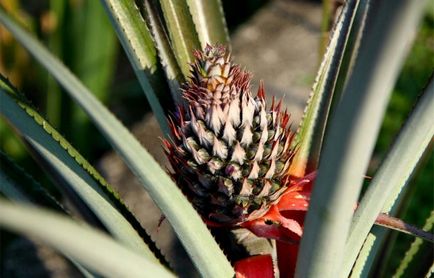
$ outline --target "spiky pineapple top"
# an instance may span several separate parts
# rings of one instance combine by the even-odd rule
[[[256,97],[252,97],[250,89],[251,76],[231,61],[230,55],[224,47],[207,46],[203,52],[197,51],[195,54],[196,60],[191,69],[192,75],[190,79],[183,87],[183,95],[187,102],[186,108],[180,108],[175,118],[171,120],[173,142],[165,141],[167,155],[174,171],[172,176],[202,216],[208,220],[224,224],[235,224],[262,216],[287,188],[287,179],[286,172],[294,152],[290,147],[292,136],[288,126],[289,117],[287,113],[280,111],[282,105],[273,103],[270,109],[266,110],[264,89],[261,83]]]

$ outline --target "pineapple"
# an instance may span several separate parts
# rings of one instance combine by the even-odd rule
[[[169,120],[172,132],[172,141],[164,141],[169,160],[173,169],[172,176],[196,209],[206,221],[220,225],[235,225],[261,217],[276,203],[288,187],[290,182],[287,171],[294,153],[291,143],[293,135],[289,127],[289,115],[281,110],[281,102],[275,105],[274,100],[270,108],[266,108],[264,87],[261,81],[256,97],[252,96],[250,88],[251,75],[232,62],[230,55],[223,46],[207,46],[204,50],[195,52],[196,61],[191,65],[191,77],[181,88],[186,105],[178,109],[176,115]]]

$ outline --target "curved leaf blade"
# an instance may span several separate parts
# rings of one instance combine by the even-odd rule
[[[175,277],[160,265],[126,248],[104,234],[87,226],[81,225],[69,219],[45,210],[32,207],[20,206],[11,204],[0,199],[0,226],[4,227],[23,234],[37,238],[53,247],[69,257],[74,259],[81,264],[96,272],[108,277]]]
[[[359,0],[359,6],[356,12],[351,29],[349,35],[345,50],[343,54],[342,60],[336,80],[334,96],[331,104],[329,113],[333,113],[333,112],[341,99],[344,87],[345,87],[348,81],[348,78],[351,74],[358,56],[361,41],[364,35],[364,31],[366,26],[366,18],[369,13],[371,0]]]
[[[150,78],[157,68],[157,61],[156,50],[153,43],[151,34],[144,21],[134,1],[124,0],[101,0],[108,14],[117,33],[119,39],[133,67],[140,84],[146,96],[156,118],[165,136],[169,136],[170,132],[164,111],[150,82]]]
[[[60,212],[68,213],[56,199],[50,194],[26,172],[12,161],[4,154],[0,150],[0,190],[7,198],[16,202],[23,203],[27,205],[40,204],[48,205],[50,207],[56,209]],[[96,277],[81,265],[72,259],[68,258],[78,269],[84,277]]]
[[[35,149],[56,172],[83,200],[96,215],[108,230],[117,238],[126,245],[147,257],[153,260],[158,261],[143,240],[132,226],[116,208],[106,193],[111,192],[115,198],[119,199],[111,190],[105,181],[86,160],[53,128],[31,107],[19,98],[18,94],[0,78],[0,112],[14,127],[31,146]],[[103,185],[107,188],[105,193],[102,189]]]
[[[432,277],[433,273],[434,275],[434,261],[427,271],[425,275],[425,278],[429,278]]]
[[[151,29],[157,50],[167,78],[171,92],[173,100],[179,105],[182,103],[182,99],[180,91],[180,86],[185,80],[183,75],[177,62],[173,52],[170,45],[169,40],[163,26],[162,20],[158,14],[154,6],[150,2],[150,0],[145,0],[143,4],[144,13],[147,20]]]
[[[350,278],[367,278],[369,274],[369,270],[366,266],[372,265],[374,261],[375,257],[371,255],[372,250],[378,249],[378,240],[377,242],[378,237],[384,236],[384,228],[382,231],[380,227],[373,227],[372,232],[366,237],[365,242],[362,248],[359,253],[359,257],[360,256],[365,259],[358,259],[354,264],[351,274]],[[377,245],[377,247],[374,246]]]
[[[33,203],[46,206],[56,210],[66,212],[62,205],[40,184],[22,168],[14,162],[4,153],[0,150],[0,192],[2,192],[9,198],[20,202]]]
[[[30,199],[24,193],[20,191],[16,185],[7,175],[3,169],[3,165],[2,163],[2,168],[0,168],[0,192],[10,199],[18,201],[22,203],[30,203]]]
[[[380,212],[384,211],[388,212],[414,170],[418,162],[434,135],[434,125],[432,119],[432,113],[434,110],[434,78],[432,78],[429,85],[405,124],[386,158],[378,170],[354,215],[351,227],[350,234],[345,247],[344,264],[342,271],[343,276],[348,276],[352,266],[365,239]]]
[[[341,67],[342,60],[345,52],[349,51],[346,47],[350,32],[359,4],[359,0],[351,0],[346,3],[338,22],[336,26],[317,75],[308,104],[304,113],[303,118],[293,144],[298,148],[297,152],[294,158],[289,171],[291,175],[302,177],[305,173],[309,173],[317,169],[327,123],[329,117],[330,107],[334,97],[336,83],[338,79],[338,74]]]
[[[171,41],[172,48],[179,65],[184,76],[184,78],[188,78],[190,74],[190,63],[194,61],[193,51],[196,50],[201,49],[197,34],[195,30],[192,18],[185,0],[160,0],[160,4],[162,9],[166,24]]]
[[[424,6],[423,2],[386,0],[377,2],[373,6],[374,16],[367,18],[366,36],[362,39],[359,57],[343,94],[341,102],[338,106],[330,124],[330,127],[321,157],[316,184],[313,190],[305,224],[304,234],[301,243],[296,272],[296,277],[337,277],[343,258],[343,252],[347,235],[349,231],[353,208],[357,200],[369,160],[393,84],[399,72],[399,68],[405,57],[408,34],[413,34],[421,17]]]

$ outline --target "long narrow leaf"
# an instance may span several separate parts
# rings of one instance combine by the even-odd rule
[[[56,59],[24,32],[19,29],[20,38],[29,50],[54,76],[65,88],[71,96],[85,111],[117,151],[123,158],[170,222],[196,266],[203,275],[209,277],[231,277],[234,273],[230,264],[215,241],[200,217],[179,189],[153,158],[130,133],[72,74]],[[18,27],[14,26],[14,35]]]
[[[186,0],[193,19],[199,38],[202,48],[206,47],[206,44],[210,44],[214,45],[219,44],[229,45],[229,36],[224,15],[223,10],[222,4],[220,0],[210,0],[206,1],[198,0]]]
[[[184,76],[186,79],[190,74],[190,67],[189,63],[194,62],[193,51],[200,49],[200,45],[189,10],[187,5],[186,0],[160,0],[160,2],[163,13],[168,30],[171,41],[172,48],[179,65]]]
[[[7,155],[0,151],[0,192],[3,192],[8,198],[22,202],[34,203],[40,205],[61,211],[65,211],[62,205],[40,184],[36,181],[25,171],[11,160]]]
[[[101,184],[108,187],[106,183],[93,167],[88,164],[80,154],[56,131],[31,107],[24,101],[20,97],[16,92],[2,80],[0,80],[0,112],[14,127],[21,135],[56,172],[84,201],[98,217],[99,219],[112,234],[126,245],[149,258],[153,260],[158,261],[149,249],[137,232],[117,209],[103,190]]]
[[[101,0],[105,7],[119,38],[120,41],[135,71],[137,77],[163,133],[166,137],[170,132],[164,111],[149,80],[151,76],[157,69],[157,61],[156,50],[153,44],[152,37],[134,1],[126,0]]]
[[[295,176],[302,177],[306,172],[310,172],[317,169],[327,121],[329,114],[330,105],[334,94],[334,90],[343,56],[350,31],[359,4],[359,0],[349,0],[346,4],[333,33],[331,40],[321,65],[306,109],[304,113],[303,119],[294,142],[298,149],[290,169],[290,173]]]
[[[7,198],[16,202],[23,203],[27,205],[38,204],[48,205],[50,207],[56,209],[61,212],[68,213],[49,193],[26,172],[12,161],[4,154],[0,152],[0,190]],[[73,259],[68,257],[69,260],[74,264],[84,277],[90,278],[95,276]]]
[[[353,267],[351,277],[359,277],[364,278],[369,277],[371,271],[375,264],[381,260],[388,259],[381,256],[380,259],[381,250],[391,244],[391,241],[387,241],[389,233],[389,230],[374,226],[368,235],[360,251],[357,259]],[[410,185],[414,182],[413,178],[415,171],[410,178],[406,182],[398,196],[398,198],[392,194],[390,197],[390,202],[387,201],[381,212],[392,215],[399,215],[403,207],[406,207],[409,200],[414,190]],[[432,150],[431,146],[425,150],[423,157],[430,157]],[[421,167],[425,159],[424,158],[419,161],[417,168]],[[390,203],[395,200],[393,204]]]
[[[180,86],[185,80],[183,75],[178,64],[170,46],[169,39],[164,29],[162,21],[155,8],[150,2],[150,0],[145,0],[143,5],[145,16],[149,23],[152,32],[156,47],[167,77],[173,100],[179,105],[182,101],[180,90]]]
[[[66,122],[70,122],[69,116],[71,116],[71,113],[65,113],[66,103],[68,103],[66,95],[60,94],[60,88],[55,80],[47,73],[47,78],[46,89],[53,94],[46,98],[46,107],[45,109],[47,118],[53,125],[62,130],[63,125]],[[56,28],[50,34],[47,44],[53,54],[59,57],[63,57],[63,47],[62,42],[64,34],[62,28],[65,22],[66,22],[65,15],[67,9],[68,3],[67,1],[51,0],[49,2],[50,13],[56,18]]]
[[[318,175],[313,191],[307,216],[297,264],[296,277],[337,277],[343,258],[343,251],[348,233],[353,209],[358,197],[368,164],[386,107],[388,99],[402,63],[404,59],[409,39],[407,34],[414,34],[422,14],[424,1],[387,0],[374,3],[372,8],[373,14],[367,18],[366,36],[362,40],[360,54],[346,88],[341,102],[338,106],[331,122],[330,127],[321,157]]]
[[[433,276],[434,272],[434,261],[427,271],[427,273],[426,273],[424,278],[431,278]]]
[[[419,250],[423,242],[424,241],[420,238],[416,238],[412,243],[411,245],[405,254],[398,267],[394,275],[394,277],[398,278],[402,276],[406,270],[416,254]],[[424,231],[428,231],[431,230],[434,224],[434,210],[433,212],[432,210],[430,215],[426,220],[425,224],[423,228]]]
[[[83,1],[77,4],[68,3],[68,8],[69,16],[64,18],[64,24],[59,31],[70,43],[63,43],[63,59],[80,80],[89,88],[98,99],[105,103],[109,100],[110,88],[115,70],[118,44],[116,42],[116,35],[106,14],[104,9],[98,1]],[[67,134],[71,141],[75,142],[75,146],[84,154],[90,153],[92,147],[88,143],[88,138],[92,133],[91,124],[85,114],[76,106],[69,102],[72,108],[71,121],[63,122]],[[60,93],[48,91],[52,94],[58,94]],[[65,1],[54,0],[58,2],[69,2]]]
[[[354,264],[351,274],[351,278],[365,278],[370,277],[372,267],[378,262],[388,258],[391,249],[387,248],[395,239],[387,241],[390,230],[382,228],[383,227],[374,226],[366,238],[364,243],[359,253],[358,258]],[[411,178],[407,180],[398,197],[392,207],[384,207],[382,212],[392,215],[398,215],[402,213],[402,209],[408,205],[407,203],[414,192],[414,188],[409,185],[415,182],[414,177],[414,172]],[[425,152],[423,156],[428,156],[432,153],[429,147]],[[417,168],[421,167],[425,159],[421,159],[418,164]],[[386,250],[386,254],[382,252],[382,250]],[[380,258],[380,254],[385,255]]]
[[[376,249],[379,250],[377,238],[385,234],[386,231],[380,227],[373,227],[372,231],[366,238],[363,246],[358,255],[361,256],[366,260],[358,259],[354,264],[350,278],[367,278],[369,275],[370,266],[374,263],[375,257],[376,256],[372,256],[371,252]],[[374,246],[377,245],[377,247]]]
[[[344,266],[342,272],[343,277],[347,277],[362,245],[370,229],[379,213],[381,212],[384,206],[390,207],[392,204],[385,204],[387,200],[393,200],[393,203],[402,189],[434,135],[434,124],[432,120],[432,113],[434,110],[434,78],[433,78],[412,114],[401,131],[397,139],[389,153],[377,172],[354,215],[350,233],[345,249],[344,262]]]
[[[341,99],[344,87],[348,81],[349,76],[351,76],[354,65],[357,59],[360,47],[361,40],[365,34],[366,20],[368,14],[370,9],[370,4],[371,0],[360,0],[359,7],[357,10],[350,32],[345,50],[343,54],[341,65],[339,69],[339,72],[336,78],[336,82],[334,90],[334,96],[332,100],[329,114],[333,113]],[[330,116],[328,119],[330,120]]]
[[[0,192],[10,199],[18,201],[24,203],[30,203],[29,199],[23,192],[19,190],[15,183],[6,175],[5,171],[3,171],[3,163],[2,165],[2,169],[0,169]]]
[[[107,277],[175,277],[159,264],[126,248],[107,236],[87,226],[81,225],[69,219],[47,211],[30,207],[13,205],[0,199],[0,226],[7,228],[12,230],[38,239],[42,241],[83,265],[96,272]]]

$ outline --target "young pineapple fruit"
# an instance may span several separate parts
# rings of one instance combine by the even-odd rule
[[[294,153],[290,146],[293,135],[288,127],[289,117],[286,112],[281,112],[281,103],[275,105],[274,98],[270,109],[266,109],[264,88],[261,82],[257,95],[253,98],[250,88],[251,75],[232,62],[230,55],[224,47],[207,46],[203,52],[197,51],[195,54],[196,60],[191,68],[191,78],[183,86],[182,92],[186,103],[185,107],[180,108],[174,117],[170,119],[173,140],[165,141],[166,153],[173,169],[172,177],[206,221],[220,225],[234,225],[261,217],[279,198],[288,187],[289,179],[286,173]]]

